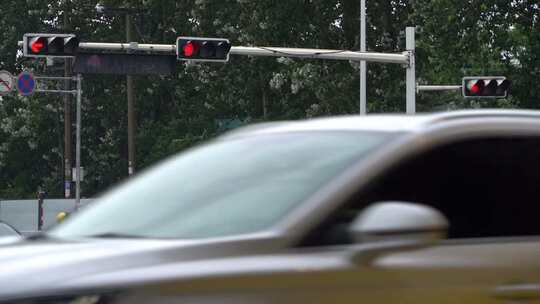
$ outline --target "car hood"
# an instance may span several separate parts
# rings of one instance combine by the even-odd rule
[[[8,244],[12,244],[18,242],[22,240],[22,237],[20,236],[2,236],[4,237],[0,237],[0,246]]]
[[[0,284],[0,300],[11,299],[36,295],[45,295],[52,294],[73,288],[73,282],[77,282],[77,289],[93,289],[92,283],[85,283],[85,279],[101,275],[121,273],[116,285],[122,285],[123,278],[133,280],[133,272],[144,277],[144,268],[159,265],[176,264],[186,262],[200,261],[269,251],[271,246],[265,246],[271,243],[262,240],[206,241],[154,240],[138,239],[95,239],[73,240],[52,240],[25,240],[10,244],[0,245],[0,282],[9,282],[9,284]]]

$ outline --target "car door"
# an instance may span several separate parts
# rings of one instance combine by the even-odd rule
[[[510,125],[503,126],[504,132],[498,133],[499,127],[491,128],[492,120],[489,126],[479,125],[485,132],[470,133],[470,124],[462,133],[456,132],[460,139],[453,138],[444,144],[444,153],[439,151],[419,154],[415,165],[403,164],[401,171],[390,178],[381,178],[379,187],[372,193],[361,195],[359,205],[372,203],[379,200],[401,200],[433,203],[433,207],[441,209],[450,219],[450,238],[424,248],[412,250],[406,248],[379,252],[374,256],[369,249],[355,254],[369,256],[369,262],[358,266],[351,262],[348,268],[329,272],[325,283],[319,286],[313,283],[312,294],[303,300],[312,300],[318,303],[357,303],[354,301],[392,303],[512,303],[517,302],[540,303],[540,237],[539,204],[535,201],[540,195],[540,171],[536,159],[540,152],[540,138],[537,134],[539,129],[536,124],[514,126]],[[339,255],[348,250],[355,251],[355,245],[345,245]],[[316,249],[325,250],[324,245],[317,247],[315,242]],[[409,156],[405,162],[413,162]]]
[[[540,237],[540,223],[537,219],[538,209],[536,199],[540,196],[538,184],[540,168],[536,161],[540,145],[540,138],[528,129],[525,135],[520,131],[504,136],[489,134],[472,138],[465,137],[445,147],[445,153],[438,150],[436,155],[423,155],[416,168],[408,167],[407,172],[424,171],[425,177],[420,179],[425,187],[406,186],[408,190],[398,191],[397,199],[419,199],[425,201],[443,201],[438,203],[434,202],[434,207],[441,209],[450,220],[450,238],[437,245],[419,250],[402,252],[396,251],[377,257],[371,265],[397,282],[400,296],[400,302],[422,301],[444,303],[505,303],[515,301],[540,302]],[[449,165],[440,165],[447,161]],[[424,167],[438,167],[434,169]]]
[[[444,241],[439,245],[419,250],[407,252],[395,252],[380,257],[373,261],[373,268],[392,275],[400,282],[404,302],[413,302],[416,298],[427,302],[448,303],[504,303],[525,300],[530,303],[537,303],[540,298],[540,291],[538,283],[540,268],[540,244],[537,239],[520,239],[516,238],[500,239],[477,239],[450,241]]]

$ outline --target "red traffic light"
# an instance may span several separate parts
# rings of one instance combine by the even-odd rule
[[[481,91],[481,85],[478,83],[476,83],[473,85],[472,86],[470,90],[472,92],[470,93],[477,94]]]
[[[464,77],[462,81],[462,92],[464,97],[469,98],[504,98],[507,96],[510,85],[510,81],[503,76],[483,76],[481,77]]]
[[[30,43],[30,48],[32,52],[36,54],[40,53],[45,50],[47,44],[45,43],[47,42],[46,38],[42,37],[36,37],[32,39],[31,39],[29,43]]]
[[[484,80],[472,80],[467,82],[467,88],[473,96],[474,95],[479,95],[484,87]]]
[[[196,52],[198,48],[198,45],[191,41],[189,41],[182,47],[183,55],[187,57],[192,57]]]
[[[71,34],[58,34],[36,33],[37,34],[28,33],[23,35],[23,55],[26,57],[74,57],[77,52],[79,45],[79,41],[75,35]]]
[[[178,37],[176,45],[177,57],[180,60],[216,62],[224,62],[228,61],[229,54],[231,46],[227,39],[215,38],[187,37]]]

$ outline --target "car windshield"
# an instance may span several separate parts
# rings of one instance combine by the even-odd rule
[[[7,236],[18,236],[19,234],[15,229],[5,223],[1,222],[0,223],[0,237]]]
[[[261,231],[275,224],[294,208],[338,174],[389,139],[389,133],[349,132],[305,132],[261,135],[225,140],[217,140],[171,158],[105,195],[48,233],[58,237],[79,237],[117,235],[157,238],[177,238],[188,239],[227,236]]]

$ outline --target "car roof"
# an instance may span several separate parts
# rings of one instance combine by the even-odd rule
[[[294,132],[311,131],[363,131],[386,132],[412,132],[441,123],[455,120],[466,119],[491,118],[527,118],[540,119],[540,111],[528,110],[509,110],[492,109],[488,110],[466,110],[424,114],[407,115],[403,114],[370,114],[365,116],[353,115],[336,116],[293,121],[283,121],[259,123],[244,127],[228,132],[224,137],[228,139],[247,136],[264,134]]]

